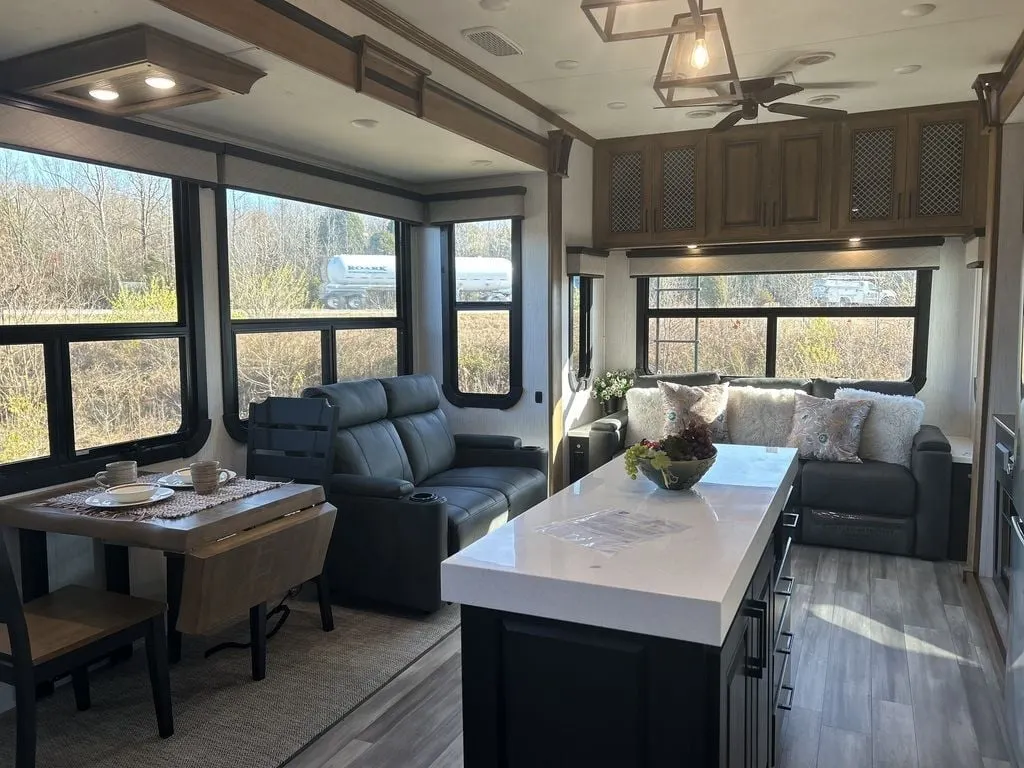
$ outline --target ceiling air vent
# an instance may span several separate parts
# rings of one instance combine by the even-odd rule
[[[523,55],[523,50],[513,41],[498,29],[488,26],[465,29],[461,31],[462,36],[468,41],[478,46],[492,55],[500,57]]]

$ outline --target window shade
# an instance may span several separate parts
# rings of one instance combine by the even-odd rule
[[[601,278],[606,277],[607,269],[607,253],[586,248],[569,246],[566,250],[566,276],[578,276]]]
[[[521,219],[525,217],[525,187],[505,187],[499,188],[437,194],[428,196],[428,212],[429,220],[432,225],[501,219]]]

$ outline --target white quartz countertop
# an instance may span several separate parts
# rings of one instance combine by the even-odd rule
[[[721,646],[788,496],[797,468],[796,449],[721,445],[715,465],[691,492],[663,491],[642,476],[632,481],[625,473],[621,456],[492,532],[441,564],[442,599],[468,605],[717,646]],[[553,522],[570,520],[605,509],[617,509],[688,526],[683,530],[638,543],[611,555],[536,530]]]

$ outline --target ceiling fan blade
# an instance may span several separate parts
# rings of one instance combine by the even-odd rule
[[[759,103],[764,104],[799,93],[803,90],[803,87],[783,82],[772,85],[766,89],[755,91],[752,95]]]
[[[769,105],[765,108],[769,111],[774,113],[809,118],[820,118],[837,119],[849,114],[844,110],[830,109],[805,105],[793,104],[780,103]]]
[[[877,84],[875,82],[867,81],[839,81],[835,82],[808,82],[802,83],[802,87],[806,90],[821,90],[826,91],[859,89],[868,88]]]
[[[721,132],[733,127],[743,119],[743,115],[742,111],[738,111],[731,113],[713,127],[711,128],[711,132]]]

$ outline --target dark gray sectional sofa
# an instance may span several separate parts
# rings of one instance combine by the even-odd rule
[[[800,514],[799,540],[805,543],[908,555],[937,560],[946,558],[948,544],[952,459],[949,443],[939,428],[925,424],[914,438],[910,470],[900,465],[867,460],[860,464],[803,461],[786,509]],[[814,396],[832,398],[841,386],[888,394],[915,396],[913,384],[901,382],[822,379],[794,379],[722,377],[713,372],[671,376],[639,376],[634,387],[656,387],[659,380],[697,386],[729,380],[733,385],[801,390]],[[623,451],[628,412],[624,410],[580,428],[587,434],[585,466],[594,469]]]
[[[519,514],[547,497],[547,450],[522,446],[519,438],[509,436],[452,434],[440,405],[438,386],[430,375],[416,375],[348,382],[306,389],[303,397],[325,397],[339,412],[339,426],[335,443],[335,473],[327,490],[327,499],[339,509],[325,568],[333,594],[341,598],[376,601],[430,612],[440,608],[440,561],[486,534],[490,529]]]

